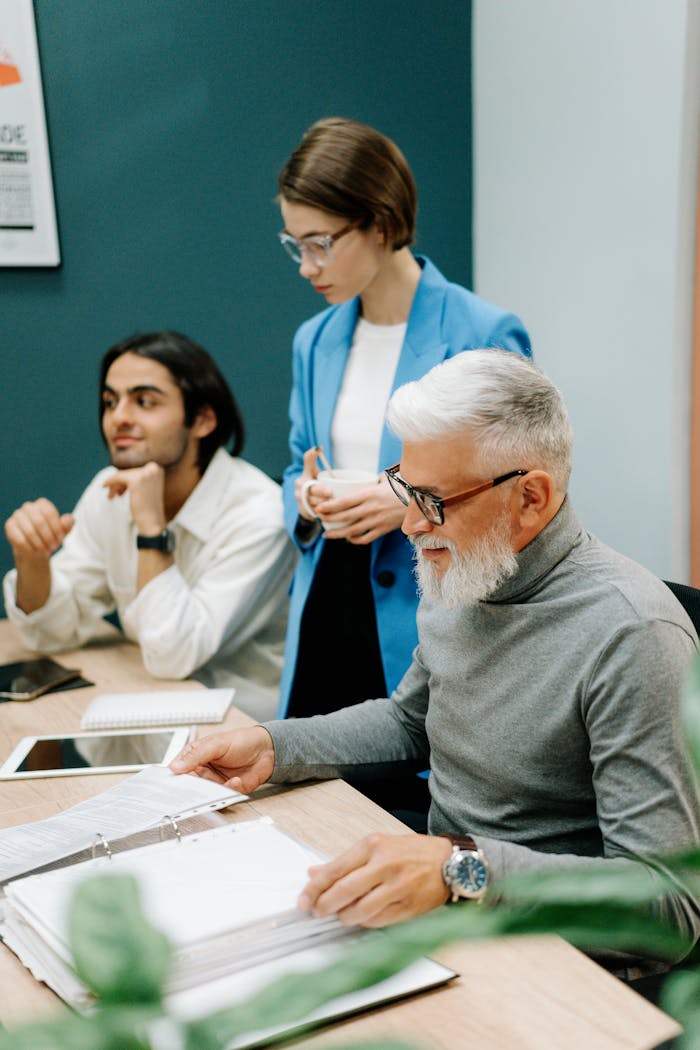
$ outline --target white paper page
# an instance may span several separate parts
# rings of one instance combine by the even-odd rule
[[[157,825],[167,814],[172,817],[226,807],[248,798],[215,782],[189,775],[176,775],[166,767],[151,766],[133,775],[120,784],[53,817],[0,831],[0,882],[4,882],[34,868],[91,846],[98,832],[107,839],[118,838]]]
[[[95,1002],[95,997],[79,979],[66,961],[65,953],[56,954],[36,933],[21,920],[15,919],[8,923],[3,924],[1,928],[3,940],[8,948],[15,953],[24,966],[31,972],[35,979],[46,984],[75,1009],[85,1009]]]
[[[335,943],[328,943],[287,955],[214,980],[203,977],[198,985],[165,996],[167,1007],[176,1017],[187,1020],[199,1018],[247,999],[286,973],[312,971],[330,965],[344,949],[366,935],[366,931],[349,931],[343,930]],[[18,916],[2,932],[7,944],[38,980],[45,982],[75,1009],[86,1010],[94,1003],[94,997],[66,963],[67,956],[63,945],[57,950],[39,936]],[[297,1023],[318,1022],[343,1016],[445,983],[455,976],[454,972],[427,958],[422,958],[390,978],[373,986],[332,1000]],[[247,1034],[230,1044],[231,1048],[244,1047],[285,1029],[281,1027]]]
[[[147,918],[166,933],[176,947],[208,941],[228,931],[270,919],[271,927],[295,913],[297,897],[308,879],[308,867],[318,859],[316,854],[279,830],[268,820],[264,819],[217,828],[177,841],[173,840],[62,869],[18,880],[5,888],[9,903],[57,950],[66,943],[66,922],[68,903],[80,881],[97,873],[129,873],[138,879],[142,906]]]

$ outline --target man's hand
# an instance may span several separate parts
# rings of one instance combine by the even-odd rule
[[[118,471],[107,478],[104,483],[110,499],[129,493],[131,517],[141,535],[158,535],[168,525],[164,507],[164,482],[165,476],[163,468],[154,462],[150,462],[142,466]]]
[[[319,916],[337,915],[342,924],[380,927],[411,918],[445,903],[450,895],[442,877],[441,865],[451,854],[451,843],[445,838],[413,834],[402,836],[373,833],[327,864],[311,867],[310,878],[297,903],[299,908]]]
[[[352,521],[346,528],[332,529],[325,533],[325,539],[346,539],[355,545],[364,545],[400,527],[403,521],[406,509],[393,492],[384,474],[379,481],[346,496],[316,500],[313,508],[324,523],[331,524],[335,521]],[[311,494],[315,496],[322,494],[322,485],[311,489]]]
[[[176,774],[191,773],[225,785],[239,792],[248,794],[267,781],[272,774],[275,759],[274,746],[271,736],[261,725],[211,735],[187,745],[169,766]]]
[[[12,514],[5,524],[5,534],[12,548],[15,562],[37,559],[46,560],[57,550],[73,527],[74,521],[72,514],[60,514],[55,506],[47,499],[41,498],[33,502],[26,502]]]
[[[49,598],[51,586],[50,556],[59,548],[75,523],[72,514],[60,514],[55,506],[47,499],[41,498],[36,501],[24,503],[5,523],[5,534],[11,546],[17,571],[16,596],[16,606],[26,614],[30,614],[43,606]]]

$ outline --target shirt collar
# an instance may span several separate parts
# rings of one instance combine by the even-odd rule
[[[218,510],[222,493],[226,488],[228,468],[231,457],[225,449],[218,448],[200,480],[174,518],[171,524],[186,530],[201,542],[205,542],[210,536],[218,516]]]
[[[579,544],[585,535],[585,531],[573,509],[567,495],[556,515],[538,535],[524,548],[517,554],[518,570],[516,574],[501,585],[485,600],[490,603],[511,602],[526,598],[536,590],[541,580]]]

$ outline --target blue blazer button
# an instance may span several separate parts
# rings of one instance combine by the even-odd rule
[[[377,583],[384,588],[389,588],[393,586],[396,580],[396,576],[394,572],[388,570],[384,570],[377,575]]]

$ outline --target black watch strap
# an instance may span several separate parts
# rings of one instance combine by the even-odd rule
[[[175,537],[173,532],[166,527],[161,533],[155,536],[146,536],[138,534],[136,538],[136,545],[138,550],[156,550],[167,553],[172,553],[175,548]]]

